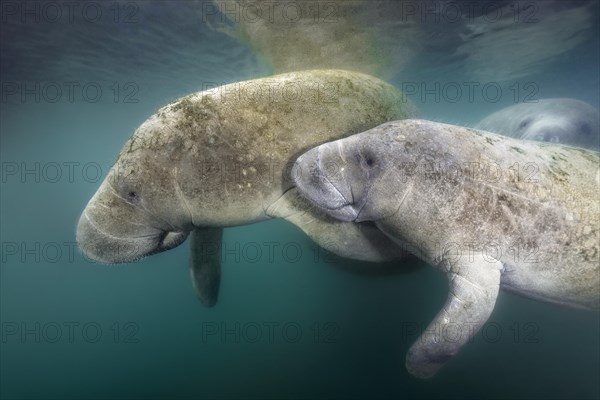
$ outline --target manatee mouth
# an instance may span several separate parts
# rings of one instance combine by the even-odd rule
[[[166,231],[154,228],[148,227],[146,232],[137,235],[125,236],[116,236],[99,228],[84,211],[81,216],[78,224],[76,236],[78,245],[85,258],[99,263],[108,264],[124,263],[136,261],[147,256],[171,249],[182,243],[187,237],[190,232],[176,231]]]
[[[150,254],[164,251],[169,250],[176,247],[185,241],[187,237],[188,233],[179,231],[163,231],[159,236],[159,245],[156,251]]]
[[[360,210],[357,210],[354,206],[354,204],[346,204],[346,205],[333,209],[326,209],[327,213],[333,217],[339,220],[346,222],[361,222],[358,219],[360,214]]]
[[[328,169],[324,167],[321,157],[322,145],[300,156],[296,161],[292,169],[292,177],[295,184],[301,194],[315,205],[323,212],[336,219],[347,222],[355,221],[358,217],[361,209],[364,204],[357,204],[350,184],[345,187],[340,186],[340,180],[330,176]]]

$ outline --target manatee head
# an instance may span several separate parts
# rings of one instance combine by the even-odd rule
[[[154,124],[146,122],[138,129],[124,147],[107,176],[82,213],[77,228],[77,242],[86,257],[99,262],[107,263],[130,262],[145,256],[172,248],[183,242],[192,228],[192,218],[179,187],[180,173],[180,160],[175,149],[179,146],[176,135],[167,135]],[[161,142],[158,146],[149,144]]]
[[[393,155],[394,137],[385,133],[394,128],[394,123],[386,123],[370,130],[347,138],[327,143],[310,150],[299,157],[292,168],[292,176],[300,192],[318,207],[331,216],[343,221],[375,221],[386,217],[396,212],[398,204],[393,201],[400,197],[406,186],[402,176],[402,171],[395,162],[399,159]]]
[[[563,98],[556,98],[552,99],[543,99],[533,103],[524,103],[515,105],[496,112],[485,118],[477,124],[477,128],[521,139],[557,143],[596,150],[600,150],[600,116],[597,110],[588,104],[578,100]]]
[[[528,140],[533,140],[554,143],[559,143],[577,145],[581,147],[590,147],[593,143],[594,136],[593,123],[585,118],[577,118],[573,115],[564,115],[539,114],[535,115],[524,116],[516,125],[515,137]]]

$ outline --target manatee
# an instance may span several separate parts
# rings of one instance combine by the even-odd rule
[[[600,157],[599,153],[590,150],[534,141],[524,141],[472,129],[422,120],[407,120],[386,123],[362,133],[321,145],[299,156],[291,172],[301,194],[331,216],[346,222],[371,222],[396,243],[431,265],[446,273],[449,281],[449,295],[443,308],[408,352],[406,361],[407,369],[415,376],[425,378],[433,376],[484,324],[493,310],[500,287],[536,300],[598,311],[600,303]]]
[[[384,122],[409,117],[415,110],[394,87],[372,76],[343,70],[313,70],[296,72],[225,85],[184,97],[160,109],[138,128],[124,146],[106,177],[81,214],[77,229],[77,241],[85,256],[102,263],[129,262],[179,246],[191,233],[190,267],[194,287],[201,301],[210,306],[216,304],[220,280],[220,247],[223,228],[253,223],[278,217],[294,223],[320,246],[341,256],[364,261],[380,262],[402,257],[401,250],[376,228],[338,221],[317,210],[298,194],[289,175],[292,163],[302,152],[319,144],[366,130]]]
[[[578,100],[566,98],[552,98],[540,100],[534,103],[522,103],[514,105],[493,113],[480,121],[475,128],[521,139],[543,141],[550,142],[591,149],[596,151],[600,151],[600,114],[598,110],[586,103]]]

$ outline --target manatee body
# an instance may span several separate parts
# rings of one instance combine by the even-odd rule
[[[292,172],[299,191],[330,216],[349,222],[371,221],[395,242],[425,261],[447,273],[449,284],[449,294],[446,304],[425,332],[411,348],[407,356],[407,369],[417,377],[430,377],[476,333],[492,313],[499,287],[542,301],[598,311],[600,302],[600,161],[598,152],[542,142],[523,141],[473,129],[420,120],[406,120],[387,123],[360,134],[318,146],[299,157]],[[441,337],[435,332],[453,332]]]
[[[139,127],[123,148],[107,176],[82,213],[77,229],[77,241],[84,254],[94,260],[105,263],[128,262],[178,246],[191,234],[190,266],[194,285],[201,300],[210,306],[216,302],[220,276],[220,246],[223,227],[253,223],[280,216],[297,225],[321,246],[342,256],[365,261],[383,261],[401,257],[400,250],[375,228],[337,221],[318,211],[297,193],[288,175],[293,161],[300,153],[319,144],[366,130],[387,121],[409,117],[413,109],[393,86],[368,75],[341,70],[315,70],[289,73],[266,78],[230,84],[187,96],[160,109]]]
[[[475,127],[479,129],[521,139],[550,142],[591,149],[596,151],[600,151],[600,114],[598,110],[586,103],[578,100],[566,98],[541,99],[534,103],[522,103],[511,106],[496,112],[481,120]]]

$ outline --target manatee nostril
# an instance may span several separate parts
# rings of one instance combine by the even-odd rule
[[[370,167],[371,166],[374,164],[374,160],[371,158],[367,158],[365,162],[366,162],[366,165]]]

